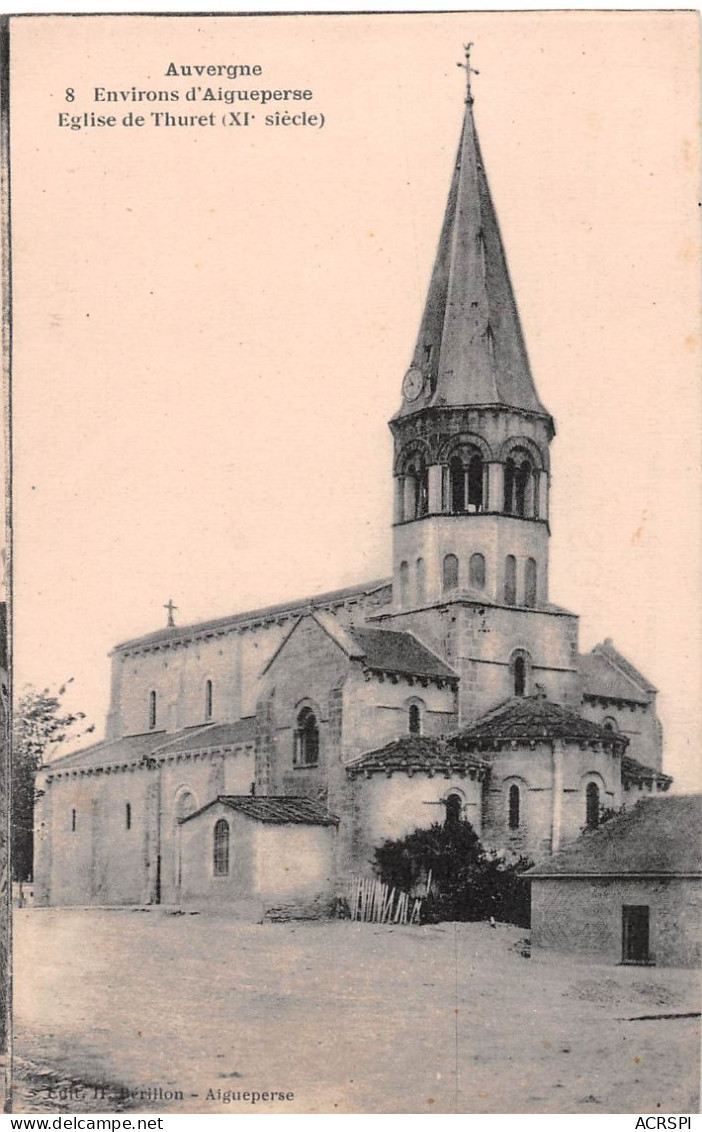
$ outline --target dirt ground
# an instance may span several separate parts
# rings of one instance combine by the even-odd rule
[[[400,927],[344,922],[253,925],[202,915],[173,915],[164,910],[22,910],[14,919],[16,1112],[109,1112],[113,1111],[331,1113],[689,1113],[698,1111],[700,1008],[698,975],[690,971],[583,964],[563,957],[524,958],[521,929],[483,924]],[[293,1093],[292,1099],[260,1101],[225,1099],[233,1091]]]

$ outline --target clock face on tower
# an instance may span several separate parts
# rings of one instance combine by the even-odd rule
[[[404,379],[402,388],[403,394],[406,400],[411,401],[415,400],[423,390],[424,384],[424,374],[418,369],[412,366],[406,374]]]

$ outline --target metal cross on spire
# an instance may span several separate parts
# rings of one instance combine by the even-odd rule
[[[473,103],[471,87],[471,75],[474,74],[478,75],[480,72],[471,66],[470,57],[471,50],[473,46],[473,42],[469,42],[468,44],[464,44],[464,49],[465,61],[456,65],[466,70],[466,103]]]
[[[175,627],[174,612],[179,608],[173,604],[172,598],[169,598],[168,604],[165,604],[163,608],[167,610],[168,614],[167,627],[170,628]]]

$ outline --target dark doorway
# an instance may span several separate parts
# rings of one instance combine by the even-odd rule
[[[622,905],[622,962],[627,963],[645,963],[649,961],[649,906],[629,905]]]

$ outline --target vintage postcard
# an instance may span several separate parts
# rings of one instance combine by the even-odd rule
[[[699,443],[698,20],[692,11],[9,16],[3,26],[5,340],[12,441],[12,998],[8,1105],[15,1113],[280,1114],[691,1114],[698,1110],[702,880],[699,756]]]

